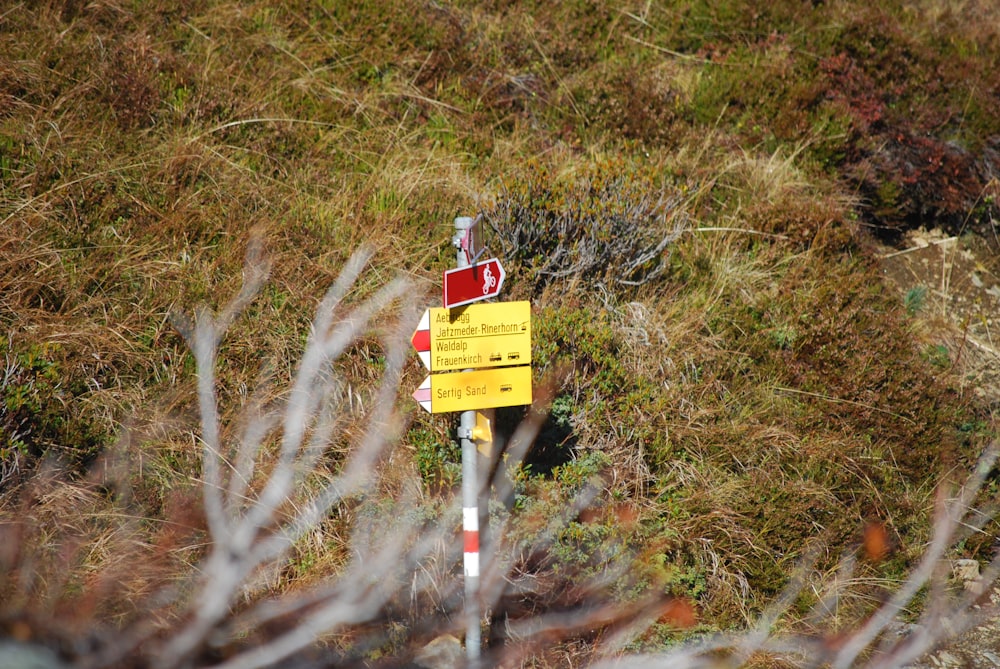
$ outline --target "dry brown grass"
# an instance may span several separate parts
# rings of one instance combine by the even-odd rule
[[[660,598],[696,609],[699,633],[757,622],[808,553],[798,599],[774,629],[846,630],[877,608],[874,596],[899,586],[926,548],[938,481],[971,466],[993,428],[989,414],[922,351],[897,299],[880,290],[863,234],[893,206],[876,207],[867,191],[882,123],[988,147],[992,10],[980,1],[894,8],[776,2],[764,9],[568,4],[544,14],[528,2],[446,7],[428,3],[254,3],[207,0],[192,3],[18,2],[0,11],[0,337],[6,365],[4,392],[30,439],[6,453],[1,495],[11,598],[3,626],[29,618],[28,631],[66,650],[88,620],[135,635],[99,660],[142,656],[162,629],[193,624],[203,559],[225,547],[225,521],[206,528],[199,487],[207,486],[208,515],[219,514],[214,489],[242,513],[281,469],[281,441],[254,421],[289,399],[317,303],[362,243],[375,251],[371,264],[346,298],[345,307],[361,305],[401,272],[414,286],[405,298],[418,311],[452,259],[450,219],[498,208],[508,186],[541,166],[540,193],[608,167],[638,202],[667,196],[672,216],[641,218],[657,272],[642,287],[613,285],[620,259],[552,280],[535,297],[538,390],[562,425],[553,431],[540,410],[506,452],[514,479],[494,481],[516,504],[494,508],[505,568],[496,571],[488,601],[517,600],[534,614],[514,621],[509,665],[573,666],[633,644],[656,650],[681,638]],[[397,446],[383,456],[367,501],[346,500],[226,594],[210,625],[238,642],[203,646],[205,663],[297,633],[266,601],[304,602],[297,615],[311,616],[348,594],[362,568],[356,546],[387,569],[384,609],[321,639],[337,656],[375,663],[383,653],[404,658],[438,627],[452,631],[457,602],[449,477],[420,481],[417,468],[449,470],[450,419],[420,414],[406,398],[425,373],[412,358],[399,370]],[[260,536],[308,512],[307,499],[336,483],[381,407],[374,398],[387,364],[382,340],[400,323],[382,313],[334,366],[329,400],[339,408],[323,451]],[[272,277],[227,329],[213,372],[219,440],[197,425],[197,363],[167,315],[201,305],[218,313],[240,288],[245,248],[254,237],[265,241]],[[882,561],[839,572],[842,560],[872,521],[884,526],[893,549]],[[527,277],[550,261],[508,248],[509,298],[532,292]],[[624,243],[620,221],[601,220],[592,258]],[[953,546],[948,556],[987,557],[989,529]],[[584,222],[561,202],[528,202],[524,218],[546,207],[570,226]],[[44,455],[62,457],[65,478],[34,469]],[[413,550],[411,563],[393,564],[385,550]],[[903,101],[890,110],[875,82]],[[260,448],[238,458],[243,442]]]

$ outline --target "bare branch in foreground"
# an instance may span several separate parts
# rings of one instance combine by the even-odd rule
[[[356,253],[319,306],[287,400],[277,414],[265,411],[249,418],[242,443],[237,446],[235,460],[238,464],[225,481],[214,375],[217,348],[226,328],[258,288],[266,272],[256,267],[252,258],[246,274],[252,278],[216,319],[203,310],[184,334],[196,357],[202,425],[205,512],[213,545],[201,566],[195,598],[190,605],[192,616],[177,633],[167,638],[155,655],[155,665],[161,669],[182,665],[198,648],[203,647],[229,615],[238,594],[255,572],[265,565],[279,562],[308,529],[316,528],[334,504],[367,491],[374,479],[371,473],[396,431],[391,424],[406,349],[403,337],[397,335],[387,343],[386,364],[377,401],[362,442],[349,457],[341,472],[302,504],[290,519],[279,519],[279,512],[316,471],[317,463],[330,442],[339,403],[337,384],[330,378],[330,366],[362,334],[368,331],[376,318],[410,289],[402,278],[391,282],[339,319],[334,319],[336,310],[360,274],[371,253]],[[319,635],[372,617],[384,602],[387,593],[362,579],[344,578],[338,591],[319,605],[292,631],[249,653],[232,658],[225,666],[241,667],[264,666],[315,641]],[[247,498],[247,482],[266,436],[279,424],[281,428],[279,456],[259,494]],[[372,555],[359,556],[366,568],[389,573],[388,562],[397,562],[401,547],[398,541]],[[409,539],[412,527],[399,527],[398,537]]]

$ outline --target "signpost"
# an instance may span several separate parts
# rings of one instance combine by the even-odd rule
[[[445,271],[443,278],[443,307],[448,308],[456,307],[498,296],[507,274],[498,260],[494,258],[482,262]]]
[[[426,368],[432,372],[531,364],[530,302],[524,301],[470,305],[460,310],[433,308],[425,311],[411,340]]]
[[[414,399],[430,413],[462,411],[458,433],[462,447],[462,479],[466,636],[466,652],[470,669],[478,669],[481,643],[479,600],[479,480],[477,468],[477,443],[485,449],[492,440],[490,419],[475,410],[532,404],[530,303],[525,301],[505,303],[473,304],[497,296],[502,288],[506,273],[497,258],[477,262],[482,252],[481,223],[467,217],[458,217],[454,222],[456,233],[452,241],[457,250],[457,269],[445,270],[443,278],[443,308],[433,308],[425,311],[411,340],[429,374],[413,394]]]

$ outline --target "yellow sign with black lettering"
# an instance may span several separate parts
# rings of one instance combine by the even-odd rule
[[[437,413],[525,405],[532,404],[532,383],[530,366],[515,367],[474,370],[444,374],[433,374],[429,375],[430,387],[430,412]]]
[[[531,322],[530,301],[474,304],[459,308],[431,308],[426,311],[412,339],[415,348],[427,368],[433,372],[525,365],[531,363]]]

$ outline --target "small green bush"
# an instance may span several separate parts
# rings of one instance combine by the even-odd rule
[[[441,490],[453,487],[459,483],[461,476],[461,454],[459,446],[453,441],[443,442],[439,436],[426,429],[414,429],[410,431],[408,440],[416,449],[414,459],[416,466],[425,485],[432,490]]]
[[[76,388],[58,361],[58,348],[52,345],[42,344],[15,345],[9,338],[0,336],[0,359],[3,365],[0,377],[0,489],[7,481],[15,480],[22,470],[30,469],[34,459],[46,454],[54,454],[74,460],[85,460],[94,455],[103,444],[103,440],[85,418],[73,414],[72,410],[67,408],[68,402],[86,388]]]

